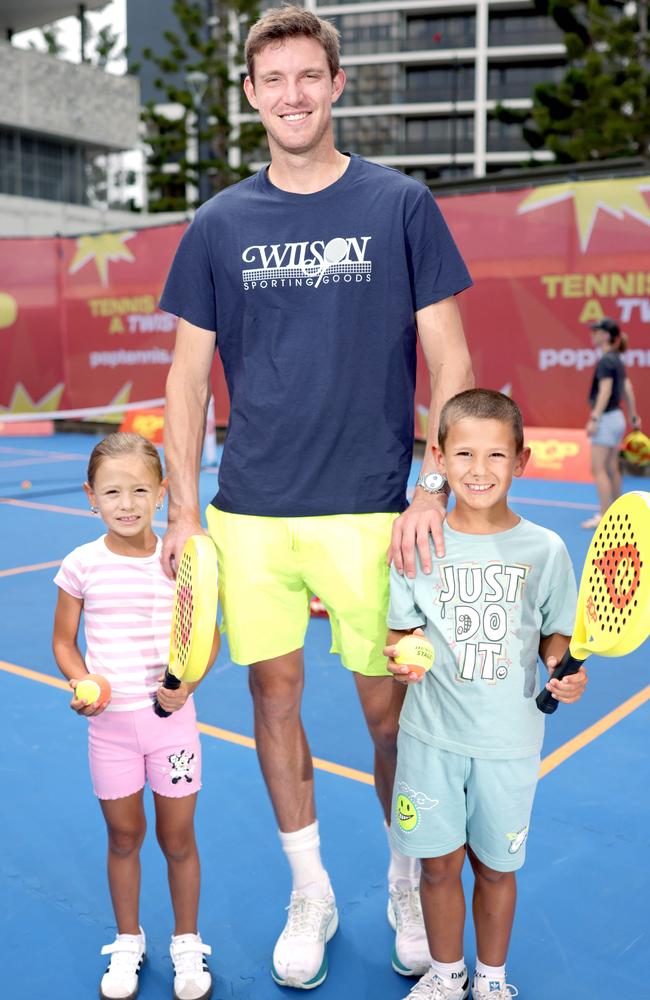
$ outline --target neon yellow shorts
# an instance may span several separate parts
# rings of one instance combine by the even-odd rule
[[[389,574],[386,558],[395,513],[348,514],[287,518],[254,516],[228,513],[209,506],[206,512],[209,531],[216,545],[219,565],[219,595],[231,656],[235,663],[252,664],[302,648],[310,615],[309,604],[312,593],[318,596],[329,612],[332,634],[331,652],[339,654],[346,668],[370,676],[387,675],[386,658],[381,654],[386,641]]]

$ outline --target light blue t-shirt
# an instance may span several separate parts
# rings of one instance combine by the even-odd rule
[[[539,637],[557,633],[570,636],[573,630],[577,592],[572,563],[563,541],[556,533],[523,519],[513,529],[486,535],[465,534],[444,525],[445,557],[437,558],[432,546],[433,572],[427,577],[419,567],[412,581],[391,569],[388,627],[398,630],[422,627],[435,650],[435,663],[420,683],[409,686],[400,720],[400,728],[424,742],[462,755],[485,758],[520,758],[540,753],[545,720],[534,701],[541,687],[538,671]]]

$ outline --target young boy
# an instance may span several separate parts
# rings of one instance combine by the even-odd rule
[[[433,965],[411,991],[408,1000],[467,1000],[470,984],[463,954],[465,902],[460,874],[467,854],[475,876],[473,907],[477,944],[477,965],[471,988],[473,1000],[509,1000],[517,991],[506,983],[505,962],[514,915],[516,891],[515,872],[523,863],[531,809],[538,777],[544,718],[534,702],[539,689],[537,666],[538,652],[552,672],[568,645],[575,615],[576,585],[570,558],[562,540],[553,532],[521,518],[508,507],[508,493],[513,477],[522,475],[531,451],[524,447],[521,412],[511,399],[493,390],[471,389],[450,398],[441,411],[437,460],[456,499],[445,526],[445,557],[433,557],[433,572],[426,576],[419,567],[413,580],[392,571],[388,645],[389,671],[409,687],[401,716],[391,830],[393,843],[402,853],[422,859],[421,901]],[[395,644],[404,634],[422,629],[435,648],[435,663],[423,677],[394,662]],[[561,702],[573,702],[583,694],[587,674],[580,673],[546,685]]]

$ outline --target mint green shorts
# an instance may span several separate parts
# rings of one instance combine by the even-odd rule
[[[400,729],[398,740],[398,756],[390,830],[394,846],[405,855],[421,858],[442,857],[467,844],[482,863],[496,871],[505,872],[518,870],[524,864],[526,842],[540,765],[540,756],[511,759],[492,759],[467,757],[427,744]]]
[[[219,567],[219,596],[231,657],[235,663],[252,664],[302,648],[309,619],[311,595],[318,595],[329,613],[332,635],[331,652],[339,654],[346,668],[368,676],[389,676],[382,651],[386,641],[389,573],[386,559],[395,513],[347,514],[290,518],[254,516],[228,513],[209,506],[206,512],[208,528],[217,548]]]

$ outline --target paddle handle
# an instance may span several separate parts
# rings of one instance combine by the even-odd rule
[[[572,657],[568,647],[560,662],[551,675],[550,679],[560,679],[565,676],[576,673],[579,671],[584,661]],[[536,699],[536,703],[539,710],[546,714],[552,714],[557,709],[559,702],[546,687],[539,694]]]
[[[179,688],[181,683],[181,680],[169,671],[167,667],[163,681],[163,687],[164,687],[170,690],[175,690]],[[172,714],[163,708],[156,699],[154,703],[154,710],[157,715],[162,718],[167,718]]]

